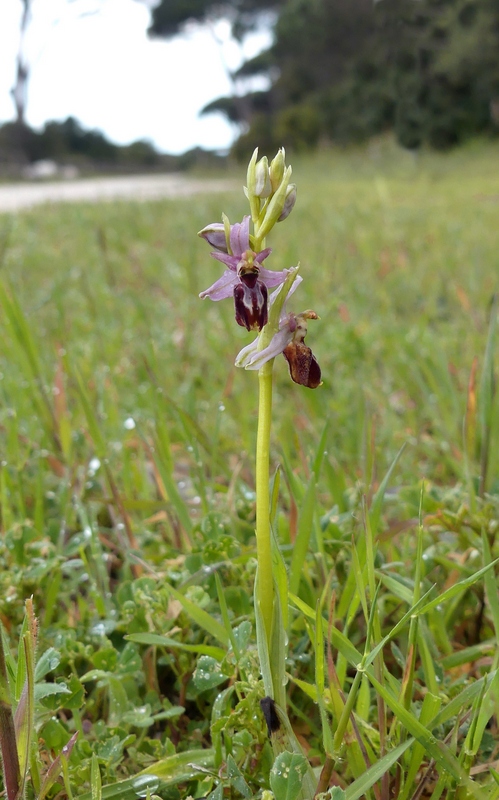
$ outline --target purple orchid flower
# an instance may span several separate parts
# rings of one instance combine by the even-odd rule
[[[294,382],[312,388],[317,388],[321,383],[321,372],[320,367],[310,348],[304,342],[307,331],[307,321],[311,319],[315,320],[319,318],[315,311],[309,310],[296,314],[286,312],[285,307],[288,298],[295,291],[302,279],[297,277],[284,303],[279,322],[279,329],[265,349],[258,350],[258,338],[241,350],[236,359],[236,366],[251,370],[258,370],[267,362],[282,353],[287,360],[291,377]]]
[[[250,216],[244,216],[242,223],[234,223],[230,228],[230,241],[227,245],[223,224],[213,223],[201,231],[199,235],[206,239],[218,251],[210,253],[212,257],[222,262],[227,268],[219,279],[206,290],[200,293],[201,298],[209,297],[213,302],[233,296],[235,305],[235,317],[237,323],[248,330],[260,330],[266,325],[268,318],[268,289],[278,286],[284,282],[290,270],[276,271],[268,270],[261,265],[264,260],[272,251],[268,248],[256,253],[251,249],[249,232]]]

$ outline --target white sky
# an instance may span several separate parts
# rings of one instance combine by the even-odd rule
[[[172,40],[148,40],[146,32],[151,17],[145,4],[131,0],[33,0],[33,14],[25,47],[33,67],[28,88],[27,123],[38,128],[49,119],[62,120],[71,115],[77,118],[85,128],[101,130],[112,141],[122,144],[141,138],[151,140],[159,150],[170,153],[180,153],[198,145],[208,148],[225,148],[233,142],[235,131],[220,114],[198,117],[199,110],[213,99],[233,92],[223,64],[234,70],[245,59],[254,55],[270,43],[270,33],[265,31],[253,35],[245,41],[243,52],[237,43],[230,40],[228,23],[221,21],[216,24],[216,37],[224,41],[221,48],[208,29],[193,24],[187,33]],[[14,82],[16,56],[19,40],[19,22],[22,8],[21,0],[0,0],[0,123],[14,119],[14,106],[9,92]],[[99,13],[81,15],[97,8]]]

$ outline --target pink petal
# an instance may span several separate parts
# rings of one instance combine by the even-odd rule
[[[203,299],[207,297],[214,301],[218,301],[233,296],[234,287],[238,282],[237,276],[230,270],[225,270],[222,276],[211,286],[206,290],[200,293],[199,297]]]
[[[243,218],[242,223],[236,223],[231,226],[230,241],[232,251],[235,256],[241,256],[246,250],[250,249],[249,238],[250,216],[248,215]]]
[[[286,325],[284,328],[274,335],[269,345],[262,350],[258,351],[257,348],[258,339],[250,345],[246,346],[239,354],[236,360],[236,366],[243,367],[248,370],[255,370],[259,369],[268,361],[280,354],[293,339],[293,334]]]
[[[235,272],[237,270],[237,266],[240,260],[238,256],[232,256],[224,253],[218,252],[213,252],[209,254],[215,259],[223,263],[231,270]]]
[[[260,267],[259,273],[259,277],[265,284],[269,288],[273,287],[278,286],[284,282],[289,272],[288,268],[282,271],[277,271],[267,270],[266,268]]]
[[[288,315],[286,310],[286,306],[289,299],[292,296],[303,280],[302,276],[297,275],[293,283],[290,288],[283,305],[280,316],[280,324],[282,325],[284,321]],[[280,288],[272,293],[269,298],[269,302],[271,307],[279,294],[281,290]],[[288,271],[295,270],[295,272],[297,268],[292,268]]]
[[[255,263],[261,264],[265,258],[267,258],[270,253],[272,252],[272,248],[267,248],[257,253],[254,259]]]

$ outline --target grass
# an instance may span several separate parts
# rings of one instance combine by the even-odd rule
[[[214,280],[218,268],[194,233],[225,211],[234,222],[246,211],[242,194],[174,201],[56,206],[0,218],[0,416],[1,466],[0,610],[12,706],[19,707],[31,649],[37,646],[38,674],[34,673],[34,728],[27,797],[39,796],[48,764],[57,762],[46,797],[137,797],[148,788],[162,797],[259,797],[269,785],[282,800],[261,712],[251,599],[255,569],[253,456],[256,431],[256,381],[233,365],[235,354],[251,337],[234,324],[231,304],[202,302],[196,296]],[[291,160],[300,198],[292,215],[273,235],[269,267],[280,269],[301,260],[300,308],[314,308],[322,319],[311,325],[307,340],[321,364],[324,386],[313,392],[290,383],[284,358],[276,367],[273,465],[277,467],[274,526],[292,585],[289,616],[288,693],[293,728],[325,788],[332,779],[348,798],[498,797],[497,669],[499,633],[496,566],[480,572],[498,557],[499,463],[496,332],[499,177],[497,143],[479,143],[448,155],[422,154],[417,160],[382,140],[368,148]],[[40,627],[35,637],[29,612],[23,629],[26,599],[31,596]],[[60,750],[72,740],[67,760]]]

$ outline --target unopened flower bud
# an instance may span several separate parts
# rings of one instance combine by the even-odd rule
[[[296,184],[289,184],[287,188],[285,200],[284,205],[282,212],[277,221],[279,222],[285,220],[289,215],[293,209],[296,201],[297,193]]]
[[[222,223],[212,223],[203,229],[197,234],[211,245],[215,250],[226,253],[228,252],[227,240],[226,236],[225,225]]]
[[[251,202],[251,196],[255,197],[256,181],[256,168],[258,153],[258,148],[256,148],[253,153],[248,165],[247,176],[247,185],[246,189],[248,198]]]
[[[272,191],[275,193],[279,187],[283,177],[285,169],[285,153],[284,148],[281,148],[272,161],[270,165],[270,176]]]
[[[254,194],[261,198],[267,198],[271,193],[272,189],[269,170],[268,159],[264,155],[256,165],[255,172],[255,181]]]
[[[291,167],[287,167],[284,173],[278,189],[271,198],[265,212],[263,221],[258,231],[258,236],[262,238],[266,237],[283,213],[287,194],[288,187],[292,171]]]

